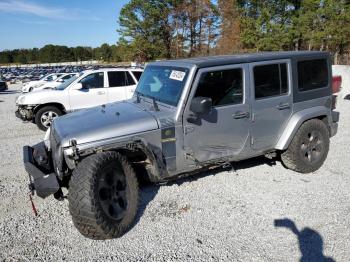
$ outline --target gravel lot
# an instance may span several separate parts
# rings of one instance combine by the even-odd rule
[[[0,248],[0,260],[10,261],[25,260],[70,260],[171,261],[175,260],[186,261],[297,261],[302,258],[306,261],[321,261],[323,257],[331,257],[337,261],[350,261],[350,178],[349,174],[350,162],[350,100],[338,101],[338,107],[341,112],[341,120],[338,134],[331,142],[331,149],[325,165],[316,174],[302,175],[284,169],[278,161],[274,166],[262,158],[241,162],[235,165],[237,172],[219,170],[203,174],[171,184],[159,187],[154,185],[144,186],[141,193],[142,203],[137,223],[123,238],[106,241],[92,241],[81,236],[73,226],[68,210],[68,202],[58,202],[51,197],[45,200],[34,198],[39,212],[39,217],[33,217],[28,196],[27,177],[22,164],[22,146],[39,142],[45,136],[34,124],[23,123],[14,117],[16,92],[17,86],[12,86],[9,92],[0,94]],[[293,222],[297,226],[293,230]]]

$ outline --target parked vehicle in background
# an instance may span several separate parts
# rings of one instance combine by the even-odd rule
[[[46,81],[34,86],[33,87],[29,92],[33,91],[50,90],[54,89],[61,85],[63,83],[75,76],[77,76],[80,74],[78,73],[66,73],[68,74],[63,74],[60,76],[55,80],[46,82]]]
[[[40,80],[36,81],[31,81],[24,84],[22,88],[22,93],[25,93],[30,92],[35,88],[40,86],[48,82],[54,81],[55,80],[59,77],[63,75],[63,73],[54,73],[43,77]]]
[[[130,227],[137,213],[139,198],[138,184],[134,167],[146,171],[138,173],[153,182],[162,182],[210,168],[231,166],[231,162],[262,155],[272,158],[280,156],[285,167],[300,173],[311,173],[320,168],[327,157],[331,137],[337,133],[339,115],[332,100],[332,74],[330,54],[323,52],[303,52],[299,51],[253,54],[188,59],[150,63],[143,73],[134,96],[130,100],[78,112],[56,119],[45,137],[45,141],[32,147],[24,146],[24,165],[32,180],[30,187],[36,190],[37,195],[44,198],[52,194],[58,199],[64,198],[62,187],[68,188],[69,209],[75,226],[84,236],[94,239],[104,239],[122,236]]]
[[[8,87],[6,82],[1,80],[0,81],[0,91],[4,91],[8,90]]]
[[[81,73],[77,76],[71,78],[53,90],[45,90],[29,93],[19,96],[16,102],[18,109],[15,116],[27,121],[34,121],[41,130],[45,130],[50,126],[53,119],[64,114],[77,110],[128,99],[132,97],[138,82],[136,75],[142,73],[142,69],[116,68],[111,68],[107,69],[89,70]]]

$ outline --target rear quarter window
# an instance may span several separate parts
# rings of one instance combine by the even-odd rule
[[[326,59],[314,59],[316,60],[311,60],[299,61],[297,66],[298,68],[298,87],[299,91],[308,91],[317,89],[327,87],[329,82],[328,68],[328,64]]]

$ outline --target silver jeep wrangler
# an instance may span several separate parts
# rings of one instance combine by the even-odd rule
[[[46,135],[46,140],[32,147],[24,146],[24,165],[29,174],[31,191],[44,198],[52,194],[58,199],[65,198],[62,188],[68,188],[69,209],[76,227],[84,236],[94,239],[104,239],[122,236],[132,226],[138,208],[139,188],[137,178],[144,176],[152,182],[159,183],[207,169],[227,165],[233,162],[261,155],[278,155],[286,167],[300,173],[311,173],[320,168],[328,154],[330,138],[336,134],[340,114],[334,111],[336,98],[332,93],[332,76],[330,55],[324,52],[278,52],[241,55],[186,59],[182,60],[155,62],[147,66],[132,99],[76,112],[56,119]]]

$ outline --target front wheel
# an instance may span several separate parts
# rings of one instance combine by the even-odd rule
[[[75,170],[70,181],[68,198],[69,202],[69,209],[75,226],[83,236],[93,239],[107,239],[119,237],[129,230],[134,221],[138,207],[138,199],[139,195],[137,178],[131,166],[128,162],[125,157],[116,152],[103,152],[91,156],[84,159]]]
[[[54,106],[45,106],[37,111],[35,115],[35,122],[40,130],[46,131],[51,125],[53,120],[63,114],[61,110]]]
[[[284,165],[288,168],[295,171],[302,173],[310,173],[315,171],[319,169],[323,164],[328,154],[330,141],[329,138],[329,131],[325,123],[317,118],[304,122],[295,135],[287,150],[281,154],[281,158]]]

